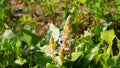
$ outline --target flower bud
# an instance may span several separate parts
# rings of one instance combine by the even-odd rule
[[[64,49],[62,48],[60,49],[58,54],[61,60],[64,61]]]
[[[64,32],[67,36],[68,35],[71,33],[72,29],[72,27],[70,23],[71,15],[69,15],[66,20],[64,27]]]
[[[54,38],[52,36],[50,39],[50,43],[49,46],[50,44],[50,48],[53,52],[55,49]]]

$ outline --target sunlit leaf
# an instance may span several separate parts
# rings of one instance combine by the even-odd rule
[[[20,53],[20,48],[22,44],[21,41],[18,41],[16,44],[16,54],[19,55]]]
[[[6,29],[2,36],[3,39],[12,39],[14,36],[13,32],[9,29],[7,31]]]
[[[101,39],[105,40],[109,45],[112,45],[113,42],[112,42],[115,37],[116,37],[115,33],[113,29],[110,30],[106,31],[105,31],[101,33]]]
[[[116,36],[113,29],[110,30],[106,31],[105,31],[101,33],[101,39],[108,43],[108,45],[109,45],[107,49],[104,53],[104,59],[106,62],[109,58],[112,51],[112,48],[113,40]]]
[[[36,65],[32,68],[38,68],[38,65]]]
[[[20,65],[24,65],[22,64],[26,63],[26,59],[22,58],[18,56],[18,59],[15,60],[15,63]]]
[[[117,38],[117,44],[120,51],[120,40],[118,39]]]
[[[84,3],[88,0],[80,0],[81,3]]]
[[[92,60],[98,52],[99,50],[98,46],[96,46],[96,47],[92,49],[89,57],[89,60]]]
[[[56,68],[56,66],[57,65],[53,64],[48,63],[46,67],[47,68]]]
[[[62,66],[63,63],[59,56],[56,56],[55,59],[55,63],[56,61],[58,65],[61,66]]]
[[[59,30],[55,25],[51,24],[49,24],[49,31],[53,32],[52,33],[52,35],[55,41],[57,41],[59,36],[60,31]]]
[[[51,52],[51,51],[48,45],[45,45],[39,49],[42,49],[39,51],[43,51],[42,52],[46,53],[46,55],[50,56]]]
[[[81,56],[82,52],[75,52],[71,54],[73,55],[72,56],[71,61],[75,61]]]
[[[78,52],[81,51],[85,51],[85,48],[84,43],[79,44],[76,48],[77,53]]]

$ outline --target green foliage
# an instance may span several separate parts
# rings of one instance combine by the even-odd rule
[[[71,61],[74,61],[78,59],[82,53],[80,52],[76,52],[72,53],[72,56]]]
[[[55,40],[56,42],[58,40],[60,32],[58,28],[53,24],[49,24],[49,30],[47,31],[46,38],[46,42],[49,43],[49,40],[52,35]]]
[[[37,41],[40,41],[42,38],[32,33],[27,30],[23,29],[22,31],[23,35],[23,39],[22,37],[23,41],[24,41],[29,45],[33,45],[31,44],[35,45],[39,42]]]
[[[37,25],[36,19],[32,15],[28,16],[24,16],[20,17],[18,21],[11,24],[11,17],[10,17],[12,14],[10,6],[7,2],[9,0],[0,0],[0,52],[0,68],[52,68],[79,68],[77,67],[86,68],[119,68],[120,66],[120,28],[119,30],[120,24],[120,1],[118,0],[111,1],[105,0],[97,0],[99,1],[91,0],[74,0],[67,2],[67,0],[64,1],[66,2],[62,2],[63,4],[60,3],[60,0],[46,0],[48,1],[40,0],[42,1],[37,0],[33,0],[33,1],[38,2],[42,2],[42,4],[40,4],[40,8],[41,7],[48,10],[45,12],[45,16],[50,16],[53,23],[54,24],[49,24],[49,28],[45,36],[37,36],[35,29]],[[64,26],[66,19],[71,13],[72,19],[71,18],[72,29],[73,29],[71,33],[75,36],[73,37],[70,36],[74,42],[74,46],[75,48],[73,52],[71,52],[71,57],[72,58],[68,59],[69,55],[65,56],[65,59],[62,61],[58,55],[59,47],[58,40],[61,34],[60,33]],[[60,10],[58,10],[58,9],[62,10],[63,14],[62,22],[61,23],[61,27],[56,27],[55,21],[56,19],[55,12]],[[55,55],[54,60],[51,56],[52,52],[50,48],[49,47],[49,40],[52,35],[55,40]],[[28,3],[31,14],[33,14],[31,8],[32,3],[29,3],[32,1],[28,1]],[[17,31],[17,27],[20,27],[19,32]],[[26,2],[25,0],[24,3]]]
[[[112,29],[108,31],[106,31],[101,33],[101,39],[105,40],[111,47],[112,45],[112,43],[114,42],[112,42],[115,37],[116,37],[113,29]]]

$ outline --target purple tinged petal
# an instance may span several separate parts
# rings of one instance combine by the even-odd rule
[[[58,38],[59,43],[60,42],[65,38],[62,36]]]
[[[74,46],[74,41],[72,40],[66,40],[68,41],[65,43],[70,44],[73,46]]]

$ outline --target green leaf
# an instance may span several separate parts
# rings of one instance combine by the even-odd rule
[[[106,63],[109,58],[112,51],[112,48],[113,40],[116,36],[113,29],[110,30],[106,31],[105,31],[101,33],[101,39],[108,43],[109,46],[108,47],[106,51],[104,51],[104,59]]]
[[[79,44],[76,48],[77,53],[78,52],[83,51],[85,51],[85,45],[86,44],[83,43]]]
[[[120,51],[120,40],[118,38],[117,40],[117,45]]]
[[[57,62],[58,66],[62,66],[63,63],[59,56],[56,56],[55,58],[55,62]]]
[[[115,61],[113,57],[112,57],[108,59],[107,62],[107,66],[109,66],[111,68],[117,68],[116,65]]]
[[[115,37],[116,37],[115,33],[113,29],[110,30],[106,31],[105,31],[101,33],[101,39],[108,43],[110,45],[112,45],[113,42],[112,42]]]
[[[0,66],[5,66],[9,65],[9,63],[8,59],[4,57],[5,58],[0,58]],[[4,59],[4,60],[3,61],[3,59]]]
[[[48,30],[45,37],[46,44],[49,44],[49,40],[51,36],[52,33],[53,32]]]
[[[59,30],[55,25],[51,24],[49,24],[49,29],[47,33],[47,34],[46,38],[47,36],[49,40],[51,36],[50,36],[51,34],[56,42],[58,40],[60,31]],[[48,41],[48,40],[47,39],[47,41]]]
[[[26,63],[26,59],[23,58],[18,56],[18,59],[15,60],[15,63],[20,65],[24,65],[22,64]]]
[[[36,54],[35,56],[35,60],[37,63],[39,67],[40,68],[46,68],[47,63],[50,63],[51,62],[51,58],[45,55]]]
[[[56,68],[56,66],[57,65],[53,64],[48,63],[46,67],[47,68]]]
[[[38,65],[36,65],[32,68],[38,68]]]
[[[95,57],[95,54],[96,56],[99,50],[99,47],[97,46],[95,47],[91,50],[90,56],[88,57],[90,61]]]
[[[2,36],[3,39],[9,39],[9,40],[13,38],[14,36],[13,32],[9,29],[7,31],[6,29]]]
[[[38,40],[39,42],[42,38],[32,33],[27,30],[24,29],[22,30],[23,38],[22,37],[23,41],[27,42],[28,45],[32,44],[36,45],[38,42]]]
[[[65,10],[63,15],[62,26],[64,25],[66,20],[70,13],[69,10]]]
[[[19,42],[16,42],[16,46],[15,51],[16,49],[16,55],[19,56],[20,54],[20,48],[22,44],[21,41],[17,41]]]
[[[40,52],[41,51],[45,53],[47,54],[45,55],[50,55],[51,53],[51,49],[50,51],[49,45],[44,45],[44,46],[40,48]]]
[[[59,36],[59,32],[60,34],[59,30],[55,25],[51,24],[50,24],[50,31],[52,31],[52,35],[55,41],[57,41]]]
[[[1,46],[1,50],[6,50],[11,48],[10,45],[6,39],[5,41],[0,44]]]
[[[79,45],[76,47],[76,51],[79,52],[79,51],[86,52],[83,54],[90,53],[91,49],[91,48],[95,47],[94,43],[91,37],[89,36],[82,38]]]
[[[71,61],[75,61],[81,56],[82,52],[75,52],[71,54],[73,55],[72,56]]]
[[[81,3],[84,3],[88,0],[80,0]]]
[[[0,33],[2,31],[4,26],[4,22],[2,21],[0,21],[1,22],[0,27]]]
[[[102,29],[103,28],[99,25],[96,25],[92,30],[92,31],[95,35],[95,40],[98,40],[100,36]]]

